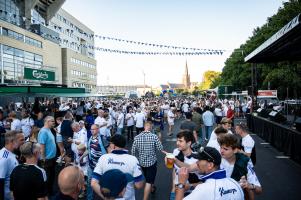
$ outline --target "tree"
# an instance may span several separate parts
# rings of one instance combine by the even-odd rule
[[[239,48],[234,50],[230,56],[226,61],[219,80],[217,78],[213,83],[213,87],[217,84],[233,85],[235,89],[246,90],[247,86],[251,86],[251,64],[244,62],[244,58],[284,26],[301,12],[301,1],[291,0],[283,3],[283,7],[279,9],[277,13],[267,19],[267,23],[254,29],[251,37],[243,44]],[[269,81],[271,85],[271,89],[277,89],[279,98],[285,98],[287,88],[290,92],[290,97],[297,98],[301,96],[301,83],[300,79],[301,75],[301,68],[299,62],[279,62],[281,63],[261,64],[257,64],[257,81],[258,89],[266,89]]]
[[[220,73],[216,78],[215,76],[215,78],[212,82],[210,86],[210,88],[215,88],[219,86],[220,84],[221,86],[221,80],[222,82],[221,75]]]
[[[203,75],[203,81],[201,83],[199,88],[202,90],[206,90],[211,88],[210,87],[213,81],[219,77],[221,73],[220,72],[208,70],[209,71],[205,71]]]

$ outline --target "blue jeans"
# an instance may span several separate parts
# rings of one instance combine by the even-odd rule
[[[213,126],[204,126],[205,130],[205,136],[209,141],[212,132],[213,130]]]
[[[93,171],[89,165],[88,168],[88,172],[87,170],[88,175],[87,188],[87,200],[93,200],[94,198],[93,188],[91,186],[91,182]]]

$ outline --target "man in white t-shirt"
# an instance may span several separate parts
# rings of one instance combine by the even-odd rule
[[[146,119],[145,120],[145,116],[143,112],[142,114],[140,107],[139,109],[138,107],[137,112],[134,118],[134,119],[136,123],[136,128],[137,134],[141,133],[144,129],[144,123]]]
[[[189,106],[186,101],[182,106],[182,110],[184,114],[188,112],[189,112]]]
[[[255,166],[256,162],[256,157],[255,142],[252,137],[251,137],[247,131],[247,127],[245,124],[241,123],[235,126],[235,131],[240,137],[241,135],[241,145],[242,149],[241,149],[240,153],[242,153],[251,158],[252,161]]]
[[[218,139],[221,148],[220,153],[221,151],[222,161],[220,167],[226,171],[226,176],[234,179],[235,180],[240,182],[242,187],[245,189],[245,195],[250,197],[254,196],[254,192],[259,195],[262,191],[261,185],[255,173],[253,165],[249,157],[239,152],[240,145],[238,137],[232,134],[225,134]],[[235,167],[237,162],[240,167]]]
[[[193,164],[197,162],[198,160],[192,157],[192,153],[191,145],[194,141],[194,138],[192,134],[187,130],[181,130],[177,135],[177,140],[176,145],[177,143],[177,148],[173,150],[173,155],[180,161],[187,164]],[[185,184],[186,187],[189,188],[185,193],[186,195],[190,193],[192,188],[194,188],[195,184],[199,182],[198,176],[198,172],[197,171],[195,172],[191,172],[190,171],[188,180]],[[170,196],[172,197],[169,199],[174,199],[175,195],[175,185],[178,184],[178,173],[181,167],[176,164],[174,164],[172,187],[172,190]]]
[[[99,127],[99,129],[104,129],[105,131],[107,124],[107,122],[105,118],[104,117],[105,113],[104,110],[100,110],[102,109],[98,110],[98,117],[95,119],[94,124],[97,124]]]
[[[228,132],[229,134],[233,134],[231,130],[232,122],[231,120],[226,117],[225,117],[220,121],[220,125],[225,129],[229,131]],[[209,142],[213,140],[216,140],[217,139],[217,135],[215,134],[215,130],[213,130],[210,137]]]
[[[69,142],[71,142],[71,148],[74,153],[74,160],[77,160],[78,158],[78,148],[77,150],[78,145],[82,144],[86,146],[87,146],[87,131],[86,133],[85,129],[81,128],[78,122],[73,122],[71,126],[73,131],[74,131],[73,137],[72,139],[70,138]]]
[[[251,112],[252,104],[252,98],[250,97],[248,97],[248,99],[246,107],[246,113],[250,113]]]
[[[170,109],[169,103],[167,102],[166,101],[164,105],[162,105],[161,109],[163,110],[164,116],[164,122],[166,122],[168,117],[168,113]]]
[[[128,113],[127,113],[125,117],[127,129],[127,133],[128,135],[127,139],[130,140],[130,139],[133,140],[133,135],[134,137],[133,133],[134,121],[134,117],[133,110],[134,109],[130,108]]]
[[[123,129],[124,125],[124,115],[121,109],[118,109],[117,118],[117,130],[116,134],[122,134]]]
[[[167,115],[167,119],[169,126],[168,136],[170,136],[174,133],[171,131],[173,131],[175,116],[175,111],[176,113],[175,107],[173,107],[168,111]]]
[[[144,184],[144,177],[140,168],[139,163],[136,157],[129,155],[127,150],[125,149],[126,143],[126,139],[121,135],[116,134],[112,137],[110,142],[109,151],[111,152],[100,157],[96,166],[93,173],[92,178],[91,185],[95,193],[101,197],[105,196],[102,191],[101,187],[98,182],[101,180],[101,176],[106,172],[113,169],[117,169],[132,176],[133,177],[133,181],[127,184],[126,191],[123,197],[126,200],[135,200],[135,188],[138,189],[142,188]]]
[[[184,185],[188,178],[188,169],[184,167],[180,169],[179,174],[179,184],[176,185],[176,200],[188,200],[211,199],[234,200],[240,200],[244,199],[244,194],[240,185],[236,181],[231,178],[227,178],[225,170],[220,170],[221,156],[219,152],[215,148],[209,147],[201,148],[198,152],[194,157],[198,159],[197,164],[200,173],[205,174],[201,178],[202,184],[197,185],[193,191],[189,195],[184,198],[184,193],[185,189]]]
[[[228,132],[229,131],[221,126],[218,126],[218,127],[214,129],[214,134],[216,135],[215,139],[210,139],[206,146],[208,147],[212,147],[219,151],[220,153],[220,146],[218,142],[219,135],[220,136],[224,134],[227,134]]]
[[[16,155],[12,152],[17,149],[18,149],[20,145],[22,145],[24,141],[21,144],[18,140],[19,136],[22,135],[24,140],[23,132],[14,131],[10,131],[10,132],[5,133],[5,147],[3,147],[0,151],[0,199],[8,200],[12,199],[10,192],[9,186],[10,184],[10,176],[14,168],[19,164],[16,158]]]
[[[29,112],[30,111],[24,110],[23,110],[21,114],[22,118],[21,123],[22,132],[24,133],[25,138],[28,138],[30,136],[31,130],[34,125],[34,120],[30,117]]]
[[[17,117],[17,116],[16,112],[12,111],[13,112],[9,113],[9,117],[12,121],[10,126],[10,130],[12,130],[21,131],[22,129],[21,122]]]

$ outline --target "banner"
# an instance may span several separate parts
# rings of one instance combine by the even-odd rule
[[[24,79],[36,80],[47,81],[55,81],[55,72],[43,70],[34,69],[25,67],[24,70]]]

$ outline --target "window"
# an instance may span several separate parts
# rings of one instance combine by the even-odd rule
[[[14,55],[14,48],[4,45],[3,46],[3,50],[4,54]]]
[[[24,35],[22,34],[20,34],[14,31],[4,28],[2,28],[2,35],[4,35],[17,40],[24,42]],[[25,43],[29,44],[30,45],[35,46],[39,48],[42,48],[42,42],[39,41],[29,37],[25,36]]]
[[[39,48],[42,48],[42,42],[36,40],[32,38],[25,36],[25,43],[26,43],[30,45],[35,46]]]
[[[19,57],[24,58],[24,51],[19,49],[15,49],[14,54],[15,56]]]
[[[2,28],[3,32],[2,30],[2,34],[11,38],[21,41],[23,41],[24,35],[18,33],[14,31],[4,28]]]

